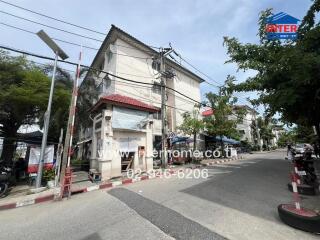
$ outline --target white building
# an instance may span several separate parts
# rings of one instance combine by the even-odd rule
[[[254,122],[256,119],[258,113],[253,109],[246,105],[236,105],[235,104],[234,109],[244,109],[246,112],[241,123],[238,123],[236,127],[239,133],[241,138],[239,139],[242,141],[248,141],[248,143],[257,144],[257,140],[258,141],[255,136]],[[232,119],[235,116],[231,116]]]
[[[278,146],[278,143],[279,139],[283,133],[284,134],[286,132],[283,126],[281,125],[274,125],[272,128],[272,132],[274,136],[272,140],[271,141],[272,146]]]
[[[253,109],[246,105],[235,105],[234,107],[233,114],[227,117],[231,120],[235,120],[237,119],[236,110],[241,109],[245,110],[245,115],[243,116],[243,120],[239,123],[237,124],[236,128],[240,135],[240,140],[242,141],[246,141],[249,143],[254,144],[258,144],[258,141],[255,135],[254,123],[256,119],[258,113]],[[208,117],[209,116],[214,115],[214,110],[210,109],[212,108],[207,108],[202,112],[202,116],[204,117]]]
[[[138,105],[145,104],[160,109],[161,103],[161,96],[159,66],[158,57],[159,55],[157,51],[113,25],[93,61],[91,67],[123,78],[145,83],[146,84],[138,84],[115,77],[109,76],[101,71],[98,77],[95,77],[96,81],[100,85],[99,92],[99,99],[98,103],[108,96],[116,97],[117,101],[113,102],[109,99],[105,102],[103,106],[99,105],[99,111],[93,112],[94,122],[94,126],[93,130],[86,130],[86,134],[79,134],[92,140],[91,160],[91,167],[105,172],[103,178],[109,178],[120,174],[119,169],[119,159],[110,160],[110,156],[103,156],[97,157],[97,149],[101,146],[105,147],[106,141],[113,146],[125,146],[122,136],[124,131],[129,143],[131,138],[139,138],[137,147],[145,147],[146,158],[150,158],[150,152],[147,151],[153,148],[153,143],[156,144],[161,141],[161,114],[159,110],[155,111],[144,111],[152,114],[145,119],[147,126],[140,130],[127,128],[122,132],[113,127],[114,123],[114,117],[125,116],[118,113],[123,111],[127,114],[131,113],[136,116],[143,113],[131,102],[139,101]],[[183,121],[182,114],[193,110],[195,102],[184,97],[171,89],[178,91],[199,102],[201,101],[200,88],[200,84],[204,80],[176,62],[166,58],[165,62],[166,68],[174,73],[174,77],[167,80],[166,84],[168,87],[166,91],[167,101],[166,100],[167,110],[167,127],[169,132],[176,132],[178,127]],[[102,124],[100,133],[96,134],[97,129],[96,125],[101,115],[109,119],[102,118]],[[110,175],[110,169],[107,171],[102,169],[113,168],[112,166],[117,166],[117,170]],[[137,160],[138,148],[135,148],[134,158]],[[103,128],[111,127],[107,124],[112,124],[112,130]],[[120,104],[124,99],[129,101],[124,104]],[[83,142],[87,140],[84,138],[79,140]],[[108,135],[112,132],[118,132],[115,134]],[[148,163],[144,165],[150,165],[150,161]],[[102,141],[100,145],[97,142]],[[134,162],[133,166],[137,166]],[[114,109],[117,109],[115,114]]]

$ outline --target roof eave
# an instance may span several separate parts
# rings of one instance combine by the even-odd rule
[[[116,101],[111,100],[107,100],[102,98],[88,111],[91,112],[96,112],[101,106],[105,104],[109,104],[114,106],[118,106],[125,107],[131,109],[139,110],[151,113],[154,113],[159,111],[161,110],[155,107],[153,108],[138,106],[136,106],[125,103],[121,103]]]
[[[140,45],[144,48],[146,52],[150,53],[159,54],[159,53],[152,48],[147,45],[119,28],[112,24],[110,29],[106,37],[100,47],[92,62],[91,67],[94,67],[100,56],[104,48],[108,45],[108,41],[110,41],[113,33],[118,32],[123,35],[132,40],[139,45]],[[166,57],[166,61],[173,66],[178,68],[200,83],[205,82],[205,80],[186,68],[167,58]],[[87,76],[86,74],[85,79]]]

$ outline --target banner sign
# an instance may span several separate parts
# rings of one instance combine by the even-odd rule
[[[38,171],[38,167],[40,159],[40,155],[41,147],[30,147],[29,161],[28,166],[28,173],[35,173]],[[44,158],[44,168],[49,169],[53,167],[54,161],[53,163],[54,155],[54,145],[51,145],[46,147]]]
[[[143,111],[136,110],[125,108],[118,107],[114,106],[113,109],[112,123],[112,127],[116,129],[139,130],[143,129],[145,125],[148,118],[148,113]]]

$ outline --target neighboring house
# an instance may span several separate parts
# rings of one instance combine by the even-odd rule
[[[246,114],[244,115],[243,120],[239,123],[237,125],[237,127],[236,127],[241,137],[240,140],[243,141],[248,141],[248,143],[255,144],[257,144],[257,140],[255,136],[254,122],[258,113],[253,109],[246,105],[236,105],[235,104],[234,109],[244,109],[246,110]],[[234,116],[231,116],[231,118],[234,118]]]
[[[158,54],[155,50],[117,27],[113,25],[102,44],[91,65],[92,68],[98,69],[115,75],[124,78],[149,84],[151,85],[136,84],[114,77],[106,76],[106,73],[101,72],[98,77],[93,76],[99,88],[99,98],[98,103],[102,101],[106,101],[102,108],[109,108],[110,112],[108,114],[113,117],[120,116],[118,111],[132,112],[133,115],[140,114],[127,109],[137,109],[130,103],[146,104],[157,109],[157,111],[153,111],[147,110],[151,115],[146,119],[152,122],[150,131],[152,138],[146,142],[146,149],[153,145],[161,143],[161,96]],[[167,80],[166,85],[171,88],[182,93],[199,102],[201,101],[200,89],[200,85],[204,80],[176,62],[166,58],[165,62],[167,70],[174,73],[174,77]],[[183,121],[182,113],[193,110],[195,103],[171,90],[167,89],[166,93],[167,99],[167,110],[166,114],[167,118],[167,127],[169,132],[177,133],[177,128]],[[92,140],[91,158],[93,163],[96,157],[95,153],[97,147],[95,129],[84,129],[80,134],[80,143]],[[99,114],[104,114],[104,110],[99,108]],[[117,113],[112,112],[116,105]],[[92,164],[91,167],[97,167],[97,164]],[[83,81],[90,77],[88,74]],[[123,108],[119,110],[119,104]],[[121,104],[122,100],[127,103]],[[141,133],[136,133],[136,135],[141,135]],[[128,130],[135,131],[132,129],[125,129]],[[134,133],[129,135],[133,137]],[[117,99],[114,101],[109,99]]]
[[[246,110],[246,114],[245,114],[241,123],[238,123],[236,127],[241,137],[240,140],[243,141],[247,141],[252,144],[257,144],[257,140],[254,133],[255,133],[254,124],[253,124],[256,118],[257,112],[253,109],[246,105],[234,105],[234,110],[241,108]],[[207,117],[213,115],[214,115],[214,110],[213,110],[209,108],[205,108],[207,109],[203,109],[202,114],[201,112],[202,117]],[[228,118],[231,120],[236,120],[236,115],[230,115]]]
[[[278,142],[281,135],[285,133],[286,131],[283,126],[284,125],[273,125],[272,130],[272,132],[274,135],[273,139],[271,141],[272,146],[278,146]]]

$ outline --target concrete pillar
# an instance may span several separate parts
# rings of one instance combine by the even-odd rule
[[[144,170],[148,171],[153,169],[153,140],[152,127],[153,129],[152,123],[148,123],[146,129],[146,142],[145,153],[146,169]]]
[[[102,157],[98,160],[99,164],[98,171],[102,173],[101,174],[102,180],[107,180],[113,177],[120,176],[121,174],[121,158],[120,160],[115,156],[117,155],[114,151],[113,131],[112,126],[112,107],[109,105],[107,108],[102,111],[101,137],[103,145]]]
[[[93,169],[98,169],[98,157],[96,153],[97,153],[97,138],[96,134],[99,129],[97,129],[97,124],[100,120],[101,122],[101,113],[95,116],[93,120],[93,125],[92,140],[91,155],[90,168]]]

